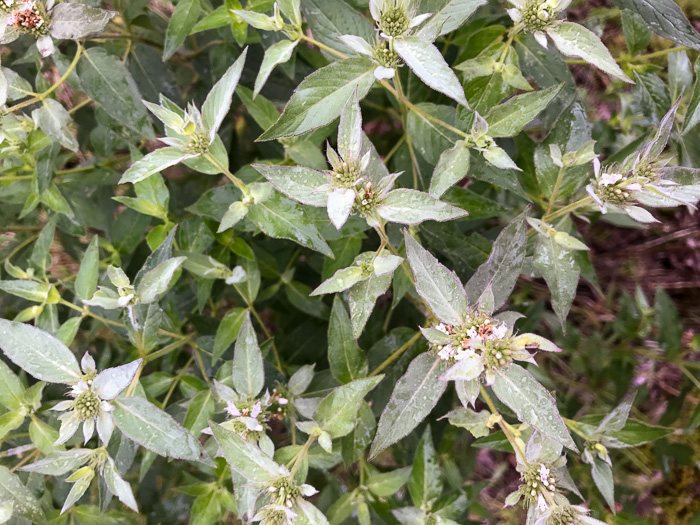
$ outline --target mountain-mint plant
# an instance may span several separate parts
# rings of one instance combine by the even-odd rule
[[[697,337],[681,323],[698,316],[653,285],[656,273],[638,279],[668,242],[693,244],[695,208],[700,198],[700,34],[673,1],[617,0],[595,9],[582,0],[176,0],[170,1],[0,0],[0,310],[0,524],[148,523],[310,525],[452,525],[481,522],[535,525],[694,523],[700,515],[697,494]],[[679,260],[692,269],[694,258],[673,247],[661,273],[671,288],[692,286],[668,270]],[[617,259],[634,252],[639,267]]]

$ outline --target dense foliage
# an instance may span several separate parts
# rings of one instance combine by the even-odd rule
[[[592,244],[597,230],[617,241],[663,224],[672,236],[679,216],[690,217],[700,196],[700,84],[700,35],[674,0],[613,0],[614,5],[568,0],[300,0],[112,0],[0,0],[0,252],[5,262],[0,274],[0,523],[192,523],[451,525],[469,523],[585,524],[618,523],[700,523],[699,477],[698,338],[687,337],[670,295],[642,280],[621,293],[599,280]],[[604,315],[587,308],[592,297],[603,297]]]

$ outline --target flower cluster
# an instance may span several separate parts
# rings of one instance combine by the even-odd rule
[[[48,16],[47,12],[53,5],[53,1],[48,2],[46,6],[35,0],[26,1],[12,0],[0,0],[0,41],[4,40],[8,29],[16,34],[24,33],[34,35],[37,39],[37,46],[42,56],[50,56],[55,50],[49,31]],[[9,35],[9,40],[17,37]]]
[[[115,424],[111,413],[114,408],[109,402],[125,389],[130,383],[141,364],[141,359],[132,362],[118,367],[107,369],[98,374],[96,369],[94,360],[87,352],[80,362],[83,376],[71,389],[70,394],[74,399],[59,402],[54,406],[53,410],[66,412],[58,417],[61,423],[58,440],[53,445],[62,445],[72,437],[82,423],[85,444],[91,439],[96,428],[100,439],[105,445],[109,443]]]
[[[491,315],[485,312],[470,312],[464,324],[459,326],[448,325],[441,323],[430,329],[424,329],[423,333],[431,344],[431,348],[442,360],[452,362],[452,367],[440,378],[444,380],[469,381],[479,378],[483,372],[485,385],[492,385],[495,380],[497,371],[509,369],[514,360],[534,362],[533,356],[528,350],[560,351],[557,347],[549,341],[533,334],[523,334],[515,335],[508,325],[493,319]]]
[[[253,522],[261,522],[262,525],[291,525],[298,514],[293,509],[298,506],[302,502],[304,497],[310,497],[318,492],[314,487],[308,484],[304,484],[298,485],[292,476],[287,476],[276,479],[267,486],[267,495],[270,501],[267,505],[263,506],[253,518]]]
[[[370,0],[369,6],[371,15],[375,21],[378,30],[381,37],[390,40],[396,37],[403,36],[407,34],[409,30],[416,27],[433,15],[431,13],[416,15],[416,8],[411,0]]]
[[[547,46],[546,31],[554,29],[558,25],[560,13],[567,9],[572,0],[509,0],[515,7],[507,10],[508,14],[514,22],[522,24],[525,31],[532,33],[539,44],[546,48]]]

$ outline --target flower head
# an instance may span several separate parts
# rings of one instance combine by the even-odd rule
[[[114,426],[114,421],[111,413],[115,407],[108,401],[113,399],[129,385],[141,364],[142,358],[125,365],[107,369],[98,374],[95,367],[95,361],[87,352],[81,361],[83,376],[71,388],[69,394],[74,399],[60,402],[54,406],[53,410],[66,412],[58,417],[62,424],[59,431],[59,437],[54,444],[61,445],[70,439],[82,423],[85,443],[91,439],[96,428],[101,440],[106,446],[109,442]]]
[[[559,16],[570,4],[572,0],[509,0],[515,7],[507,10],[508,14],[514,22],[521,24],[525,31],[532,33],[539,44],[546,48],[547,46],[546,32],[555,29],[560,22]]]
[[[433,14],[426,14],[416,15],[416,7],[411,0],[370,0],[369,6],[371,14],[376,23],[378,29],[382,38],[390,39],[404,35],[408,33],[410,29],[415,28],[429,18]]]

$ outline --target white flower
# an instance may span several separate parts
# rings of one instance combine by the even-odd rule
[[[82,423],[85,444],[91,439],[96,428],[101,440],[106,446],[109,442],[114,428],[114,422],[111,412],[115,409],[109,401],[113,399],[129,385],[142,363],[142,358],[125,365],[103,370],[100,374],[96,373],[94,360],[87,352],[81,360],[81,366],[84,376],[71,389],[69,393],[75,399],[59,402],[51,409],[66,412],[58,417],[61,423],[58,440],[53,444],[57,446],[63,444],[71,438]]]
[[[606,186],[613,185],[619,181],[623,178],[622,174],[616,173],[604,173],[600,178],[599,184],[602,186]]]
[[[504,324],[501,325],[496,327],[495,327],[492,332],[493,337],[498,338],[496,339],[501,339],[505,337],[509,330],[508,326]]]
[[[548,477],[549,479],[550,470],[544,464],[540,464],[540,466],[538,470],[540,474],[540,479],[542,483],[546,486],[550,485],[549,484]]]

